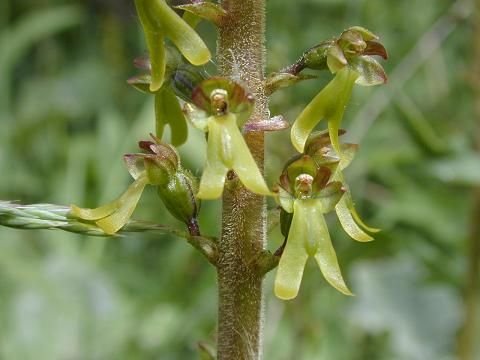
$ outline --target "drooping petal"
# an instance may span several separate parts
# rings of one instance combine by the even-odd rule
[[[172,41],[187,60],[194,65],[202,65],[209,61],[211,57],[210,51],[198,34],[178,15],[169,6],[164,0],[150,0],[152,7],[153,16],[155,16],[159,25],[164,31],[166,36],[172,40]]]
[[[154,92],[160,89],[164,81],[166,65],[166,59],[165,46],[163,38],[163,32],[156,22],[153,18],[148,5],[146,4],[152,1],[146,0],[135,0],[135,4],[138,15],[144,31],[147,46],[150,54],[151,72],[151,76],[150,91]]]
[[[345,193],[338,203],[335,207],[336,214],[345,232],[352,238],[357,241],[362,242],[368,242],[374,240],[371,236],[364,232],[357,224],[352,216],[351,210],[348,208],[347,201],[348,193]]]
[[[297,212],[297,206],[295,206],[293,217],[288,235],[287,243],[280,259],[275,280],[274,291],[276,296],[281,299],[286,300],[292,299],[296,297],[298,293],[303,275],[304,269],[308,256],[305,244],[308,234],[308,220],[304,215],[302,211]]]
[[[359,225],[364,229],[369,232],[376,233],[381,231],[381,229],[372,227],[367,225],[361,218],[358,213],[353,203],[353,201],[351,201],[351,198],[350,193],[347,199],[347,205],[350,210],[351,213],[353,218],[358,225]],[[351,205],[349,203],[350,201]]]
[[[124,226],[128,221],[133,213],[144,189],[148,182],[146,175],[138,178],[135,182],[131,184],[127,190],[118,200],[117,209],[111,214],[95,222],[97,225],[108,234],[114,234]]]
[[[252,192],[263,195],[272,195],[245,141],[237,125],[236,116],[230,113],[222,117],[223,125],[227,132],[223,135],[229,137],[233,159],[232,167],[245,187]]]
[[[304,216],[307,220],[309,226],[308,233],[310,237],[314,237],[316,245],[316,251],[314,255],[315,259],[317,262],[323,275],[330,285],[331,285],[339,291],[346,295],[353,295],[346,285],[341,273],[336,254],[331,241],[326,222],[322,214],[322,205],[317,201],[309,201],[311,202],[304,203],[296,207],[295,212],[297,212],[302,207],[305,213]]]
[[[156,135],[159,139],[162,137],[166,123],[169,124],[171,131],[171,142],[174,146],[178,146],[182,144],[187,140],[188,134],[188,128],[184,114],[175,94],[168,89],[164,88],[155,95],[155,106],[156,128]]]
[[[224,165],[223,156],[224,151],[222,148],[222,125],[218,124],[212,116],[208,120],[207,158],[206,165],[203,172],[199,187],[197,197],[203,199],[214,199],[220,197],[222,193],[228,168]]]
[[[71,205],[71,212],[72,216],[83,219],[88,221],[97,220],[107,216],[114,212],[118,208],[119,204],[119,199],[117,199],[94,209],[86,208],[81,208],[75,205]]]
[[[148,182],[146,175],[144,174],[136,179],[119,198],[109,203],[94,209],[80,208],[74,205],[71,206],[71,215],[87,221],[96,221],[97,225],[108,234],[113,234],[119,230],[129,219],[142,193],[144,188]]]
[[[346,66],[338,71],[333,80],[318,94],[315,97],[307,106],[297,118],[294,123],[291,130],[291,140],[293,145],[299,152],[303,152],[304,147],[308,137],[318,123],[325,118],[329,123],[329,131],[332,144],[337,152],[340,153],[338,133],[345,108],[351,94],[355,79],[358,77],[358,74]]]
[[[335,100],[336,104],[330,108],[326,115],[328,123],[329,132],[332,146],[340,157],[342,158],[341,148],[339,138],[339,132],[345,109],[350,98],[355,81],[358,77],[358,73],[347,66],[338,72],[337,77],[339,77],[338,88],[331,90],[334,91],[331,95],[336,97]]]

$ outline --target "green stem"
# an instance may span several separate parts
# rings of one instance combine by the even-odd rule
[[[222,234],[218,247],[218,262],[219,308],[217,360],[261,359],[263,311],[262,274],[259,270],[256,261],[266,245],[266,210],[264,198],[247,191],[233,174],[229,179],[224,190],[222,224]],[[255,108],[250,121],[261,121],[268,118],[267,98],[263,87],[265,59],[264,54],[265,0],[224,0],[220,3],[227,12],[227,16],[219,30],[218,51],[218,60],[222,74],[241,81],[256,96]],[[262,132],[250,132],[245,134],[245,140],[260,168],[263,169],[264,155],[264,137]]]

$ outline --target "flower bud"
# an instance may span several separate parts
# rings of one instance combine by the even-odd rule
[[[197,180],[191,173],[184,169],[181,169],[169,177],[167,185],[158,186],[158,193],[168,211],[177,219],[188,225],[192,220],[197,218],[200,207],[200,200],[196,199],[195,195],[198,187]]]

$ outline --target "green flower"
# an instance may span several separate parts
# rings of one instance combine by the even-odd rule
[[[344,112],[350,98],[354,83],[364,86],[371,86],[385,83],[387,78],[382,66],[374,59],[373,54],[387,58],[387,54],[384,47],[376,41],[378,37],[366,29],[359,27],[353,27],[344,31],[338,38],[327,41],[306,51],[292,69],[298,72],[306,68],[319,70],[328,68],[335,76],[327,85],[307,106],[296,119],[291,130],[291,141],[295,148],[302,154],[306,140],[317,124],[323,119],[327,121],[333,148],[341,155],[338,133],[343,118]]]
[[[341,159],[337,152],[333,149],[328,132],[323,131],[313,133],[309,137],[305,146],[305,153],[312,157],[318,166],[328,166],[333,169],[332,180],[342,183],[345,193],[336,205],[335,210],[337,216],[343,228],[348,235],[356,241],[365,242],[374,240],[367,232],[375,233],[381,230],[366,225],[359,215],[355,208],[351,193],[343,175],[343,171],[352,161],[358,149],[358,145],[354,144],[344,143],[340,144],[342,155]],[[337,134],[342,135],[346,131],[340,130]]]
[[[286,166],[276,190],[278,201],[282,208],[282,231],[286,236],[286,244],[280,259],[275,280],[275,293],[277,297],[286,300],[295,298],[298,293],[306,263],[310,256],[315,258],[324,277],[334,288],[347,295],[352,295],[343,279],[334,248],[333,248],[327,226],[323,215],[333,210],[342,197],[344,192],[341,182],[331,180],[332,170],[326,166],[317,166],[314,160],[307,154],[298,158]]]
[[[178,154],[172,146],[162,143],[154,137],[154,141],[142,141],[138,144],[145,153],[129,154],[125,155],[124,159],[130,174],[135,180],[120,197],[109,203],[93,209],[81,208],[74,205],[71,206],[71,215],[86,221],[94,221],[106,234],[114,234],[118,231],[127,223],[135,209],[143,191],[146,185],[152,185],[157,187],[159,196],[169,211],[174,217],[183,222],[189,227],[196,219],[200,206],[194,195],[197,189],[196,180],[190,173],[181,166]]]
[[[255,161],[240,131],[239,126],[248,119],[253,106],[253,97],[244,90],[241,86],[230,80],[222,78],[211,78],[201,83],[194,91],[191,101],[199,108],[194,110],[190,117],[195,126],[208,133],[207,144],[207,161],[202,176],[197,197],[204,199],[212,199],[220,197],[223,191],[226,177],[229,170],[233,170],[246,188],[255,193],[265,195],[271,194]]]
[[[150,90],[154,92],[160,89],[164,81],[166,66],[166,55],[164,38],[169,38],[175,45],[186,59],[193,65],[200,65],[204,64],[210,60],[211,55],[209,50],[203,41],[193,29],[172,9],[168,5],[164,0],[135,0],[136,9],[143,28],[151,60],[152,68],[152,81],[150,85]]]

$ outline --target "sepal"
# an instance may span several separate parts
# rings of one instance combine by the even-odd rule
[[[221,25],[224,19],[227,14],[225,10],[218,4],[206,1],[201,1],[188,4],[186,4],[175,6],[176,9],[183,10],[203,19],[207,20],[218,26]]]

